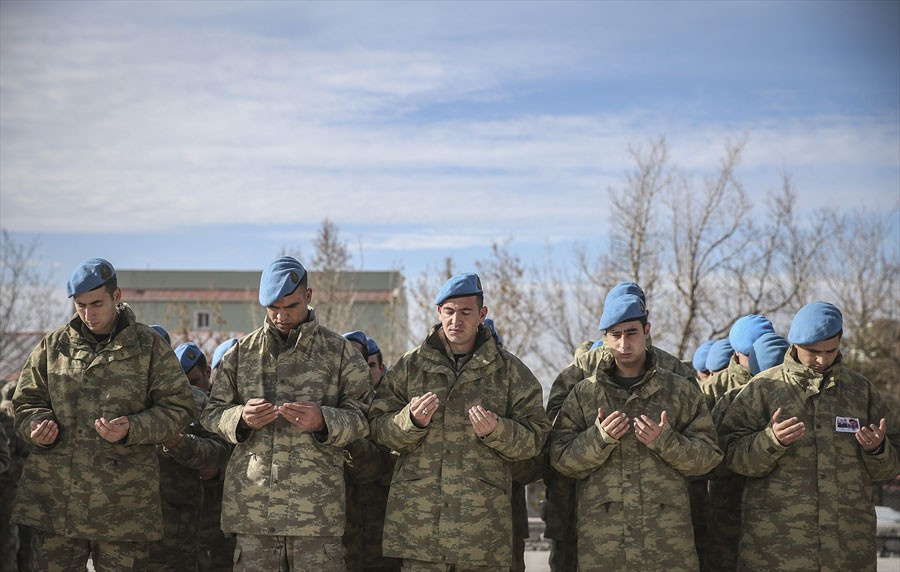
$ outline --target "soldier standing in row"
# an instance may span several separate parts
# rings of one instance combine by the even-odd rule
[[[726,468],[747,477],[743,498],[738,570],[746,572],[764,571],[803,572],[811,570],[876,570],[875,519],[871,488],[872,481],[894,478],[900,471],[898,451],[900,419],[866,378],[842,365],[840,349],[843,327],[841,311],[829,302],[815,302],[802,307],[793,318],[787,341],[791,343],[781,366],[764,371],[745,386],[729,406],[720,426],[720,438],[726,449]]]
[[[163,530],[156,445],[174,437],[194,416],[195,407],[191,391],[171,348],[150,327],[136,322],[132,310],[122,302],[113,265],[97,257],[77,266],[67,285],[68,296],[74,299],[76,315],[67,325],[46,335],[30,356],[20,376],[13,399],[17,435],[34,447],[25,464],[12,521],[37,528],[43,536],[38,555],[38,569],[53,571],[82,571],[90,557],[97,572],[144,569],[148,554],[148,542],[161,539]]]
[[[197,570],[197,554],[200,548],[199,522],[203,498],[202,477],[218,474],[218,467],[228,461],[230,446],[219,436],[203,429],[198,420],[199,413],[183,430],[158,448],[160,468],[160,486],[164,523],[164,539],[151,544],[149,572],[184,572]],[[207,404],[208,396],[205,390],[208,386],[209,370],[204,353],[195,342],[186,342],[176,348],[175,353],[190,384],[197,409],[200,413]]]
[[[347,568],[349,572],[400,572],[401,560],[383,556],[383,533],[386,507],[390,488],[390,480],[397,457],[387,448],[375,443],[370,436],[348,444],[345,471],[347,479],[347,528],[343,537],[347,553]],[[381,352],[376,344],[360,330],[343,334],[361,353],[368,363],[370,351]],[[369,372],[374,393],[377,397],[381,377],[374,377],[371,362]]]
[[[266,310],[266,324],[242,338],[226,352],[219,367],[209,403],[202,416],[203,424],[235,445],[226,474],[222,519],[223,531],[238,534],[233,568],[240,572],[300,571],[321,572],[345,570],[342,536],[345,528],[344,449],[348,444],[369,434],[366,413],[372,396],[365,364],[358,351],[344,338],[318,324],[314,310],[309,307],[313,291],[308,287],[306,271],[297,259],[285,255],[271,263],[262,273],[258,301]]]
[[[474,274],[461,274],[448,279],[435,301],[440,322],[432,328],[424,342],[401,357],[384,378],[384,390],[374,402],[370,414],[375,441],[400,453],[393,475],[385,525],[384,554],[403,558],[404,572],[507,570],[512,565],[511,462],[531,458],[540,451],[550,427],[541,400],[542,388],[529,369],[511,353],[499,348],[481,322],[488,312],[479,278]]]
[[[699,563],[693,536],[687,477],[708,473],[722,459],[713,424],[702,395],[693,384],[658,366],[655,352],[647,352],[647,339],[650,329],[643,302],[637,296],[626,294],[606,302],[600,324],[605,346],[613,357],[613,363],[578,383],[565,399],[556,420],[550,446],[550,461],[559,472],[580,481],[577,490],[578,570],[646,570],[697,571]]]

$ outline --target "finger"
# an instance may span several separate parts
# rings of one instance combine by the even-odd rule
[[[782,411],[782,410],[779,406],[773,414],[771,421],[773,425],[777,424],[779,422],[779,418]]]
[[[604,417],[603,409],[602,406],[598,408],[598,419],[602,420]]]
[[[667,421],[667,412],[664,410],[661,415],[660,423],[659,424],[660,428],[666,425]]]
[[[886,434],[887,427],[886,420],[885,418],[881,418],[878,429],[882,435]]]

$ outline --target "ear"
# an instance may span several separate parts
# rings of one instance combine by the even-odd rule
[[[480,311],[480,320],[483,324],[483,322],[485,318],[488,314],[488,308],[487,306],[483,306]]]
[[[649,322],[645,324],[644,328],[644,332],[645,336],[650,335],[651,325]]]
[[[305,300],[307,305],[311,303],[313,294],[313,289],[311,288],[307,288],[305,296]]]
[[[113,300],[116,305],[120,302],[122,294],[121,293],[121,289],[117,287],[113,294]]]

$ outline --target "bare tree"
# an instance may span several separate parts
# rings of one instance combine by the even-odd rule
[[[660,229],[657,225],[659,198],[669,191],[673,182],[673,168],[669,165],[667,143],[663,136],[650,142],[647,149],[640,146],[629,146],[629,153],[636,167],[625,174],[625,186],[617,191],[610,189],[609,235],[610,239],[609,253],[604,258],[603,270],[600,274],[605,280],[603,286],[606,291],[620,281],[629,280],[640,284],[646,295],[650,298],[660,278],[662,249]]]
[[[6,230],[2,230],[0,245],[0,380],[5,379],[21,368],[28,356],[42,336],[48,331],[58,326],[65,313],[64,305],[57,300],[49,273],[42,269],[37,255],[38,239],[25,244],[15,241]]]
[[[412,307],[411,325],[409,329],[408,343],[412,345],[418,345],[432,326],[438,322],[436,311],[433,302],[443,283],[455,274],[453,257],[447,256],[442,262],[442,267],[437,269],[427,268],[421,272],[410,290],[410,299]]]
[[[669,274],[672,291],[666,316],[673,327],[675,355],[684,356],[689,348],[696,340],[696,327],[703,310],[710,316],[716,316],[721,301],[716,289],[723,279],[721,274],[746,245],[750,237],[740,232],[750,210],[742,183],[736,178],[735,171],[746,143],[746,139],[734,144],[726,144],[725,154],[714,176],[705,177],[700,193],[694,189],[691,179],[681,175],[666,197],[671,235],[671,258]]]
[[[730,261],[726,274],[730,295],[722,298],[721,311],[719,318],[708,315],[702,320],[710,327],[709,338],[724,335],[739,316],[751,313],[766,315],[771,318],[792,315],[793,311],[803,304],[816,281],[818,269],[816,261],[820,259],[824,248],[836,234],[838,226],[833,223],[833,211],[821,208],[802,221],[796,212],[797,196],[789,173],[783,171],[780,191],[768,194],[765,222],[759,225],[749,219],[740,231],[744,236],[744,248]]]
[[[354,328],[351,322],[352,309],[356,296],[356,285],[351,282],[351,255],[347,243],[340,239],[339,230],[335,223],[326,218],[323,222],[314,242],[315,254],[311,262],[311,268],[315,273],[309,282],[315,293],[313,302],[319,322],[328,328],[340,332]]]
[[[825,268],[823,275],[824,282],[844,316],[845,330],[852,332],[866,327],[876,318],[896,319],[898,311],[898,275],[900,271],[900,255],[895,226],[891,222],[896,215],[896,211],[883,215],[871,210],[857,209],[841,215],[835,215],[832,224],[839,229],[839,236],[834,240],[827,241],[827,253],[819,260]]]
[[[526,268],[518,256],[510,252],[509,246],[511,239],[500,243],[496,242],[492,243],[490,256],[485,260],[476,261],[475,265],[485,289],[485,302],[489,309],[489,314],[493,319],[504,340],[504,347],[522,359],[537,359],[542,357],[544,348],[541,343],[542,325],[536,317],[541,314],[540,301]]]

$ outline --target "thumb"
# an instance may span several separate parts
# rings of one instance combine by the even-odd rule
[[[886,420],[887,419],[883,418],[880,420],[879,427],[879,431],[884,434],[885,433],[887,428]]]
[[[604,415],[603,410],[601,405],[598,409],[598,417],[600,420],[604,419]]]
[[[667,421],[667,412],[664,410],[661,415],[661,419],[659,425],[660,429],[661,428],[666,425]]]
[[[773,425],[779,422],[779,419],[782,409],[779,407],[773,414],[771,421]]]

